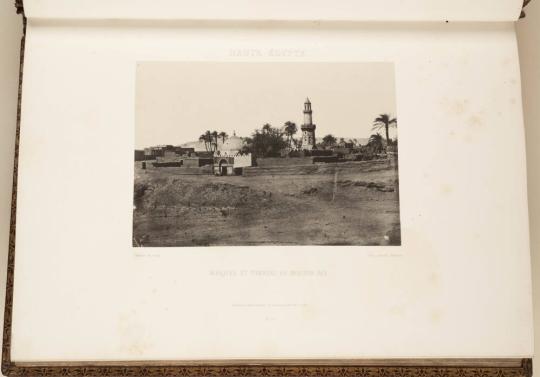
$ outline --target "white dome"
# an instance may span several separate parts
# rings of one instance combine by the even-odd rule
[[[226,142],[224,143],[220,146],[219,150],[224,151],[238,151],[242,149],[244,143],[243,142],[242,138],[241,138],[234,135],[224,141]]]

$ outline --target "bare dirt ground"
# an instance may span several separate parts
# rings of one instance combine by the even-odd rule
[[[144,170],[136,168],[135,179],[133,246],[202,246],[225,245],[231,246],[254,245],[401,245],[397,170],[391,168],[370,172],[357,172],[349,170],[345,173],[270,176],[272,175],[220,177],[208,175],[176,175],[172,169],[165,168]]]

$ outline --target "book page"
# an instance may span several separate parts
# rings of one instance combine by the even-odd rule
[[[344,21],[396,22],[405,21],[511,21],[519,19],[523,0],[381,0],[377,1],[367,0],[339,0],[331,3],[321,0],[301,0],[297,1],[279,0],[263,0],[255,2],[248,0],[230,0],[226,1],[206,0],[89,0],[25,0],[25,12],[28,18],[62,19],[123,20],[292,20],[315,21],[323,20]]]
[[[524,139],[515,30],[511,23],[459,24],[346,24],[286,25],[270,23],[245,26],[181,24],[156,27],[31,23],[27,32],[20,148],[12,348],[13,361],[150,360],[321,358],[528,357],[532,355],[532,320]],[[234,175],[243,154],[229,155],[238,139],[254,138],[266,121],[268,133],[288,120],[298,123],[303,155],[286,158],[321,158],[306,150],[325,150],[325,134],[345,138],[363,154],[367,145],[375,155],[371,161],[316,162],[300,177],[292,167],[274,165],[277,157],[261,158],[258,166],[242,165],[249,174]],[[194,161],[204,161],[204,152],[211,152],[213,169],[203,174],[205,166],[161,167],[134,161],[134,151],[165,142],[189,150],[189,142],[200,143]],[[386,137],[384,128],[372,132],[372,120],[386,110],[400,125]],[[218,128],[228,134],[227,140],[205,139],[205,131]],[[383,166],[376,145],[395,145],[393,164],[387,147]],[[142,176],[154,191],[136,192]],[[280,228],[279,217],[291,225]],[[192,170],[201,175],[179,175]],[[184,155],[183,164],[194,160]]]

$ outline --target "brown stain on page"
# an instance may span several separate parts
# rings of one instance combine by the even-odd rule
[[[120,351],[134,357],[142,356],[152,347],[146,340],[144,336],[144,327],[136,321],[136,316],[134,312],[121,314],[118,320],[117,328],[121,343]]]
[[[440,323],[443,317],[443,315],[442,311],[436,308],[434,309],[432,309],[430,316],[430,321],[432,324],[436,324]]]
[[[454,189],[454,188],[451,184],[447,183],[445,183],[441,185],[440,190],[441,194],[445,195],[445,196],[453,193]]]
[[[482,137],[482,129],[486,123],[483,109],[475,108],[467,98],[444,98],[441,102],[441,106],[450,119],[454,119],[453,128],[449,130],[449,135],[452,137],[460,136],[461,140],[467,143],[473,143],[477,138]]]
[[[468,119],[468,125],[472,127],[480,127],[484,125],[484,123],[483,119],[480,115],[476,114],[472,114]]]
[[[307,305],[303,305],[301,311],[302,319],[306,321],[316,320],[319,316],[319,310],[313,305],[309,304]]]
[[[458,99],[450,100],[446,99],[442,101],[445,108],[446,106],[446,111],[449,115],[456,116],[460,116],[468,112],[469,110],[469,100],[465,99]]]

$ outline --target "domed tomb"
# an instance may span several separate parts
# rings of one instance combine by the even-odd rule
[[[222,145],[218,146],[218,150],[224,152],[237,152],[242,150],[244,144],[243,139],[233,134],[234,135],[230,137],[225,140],[225,141]]]

